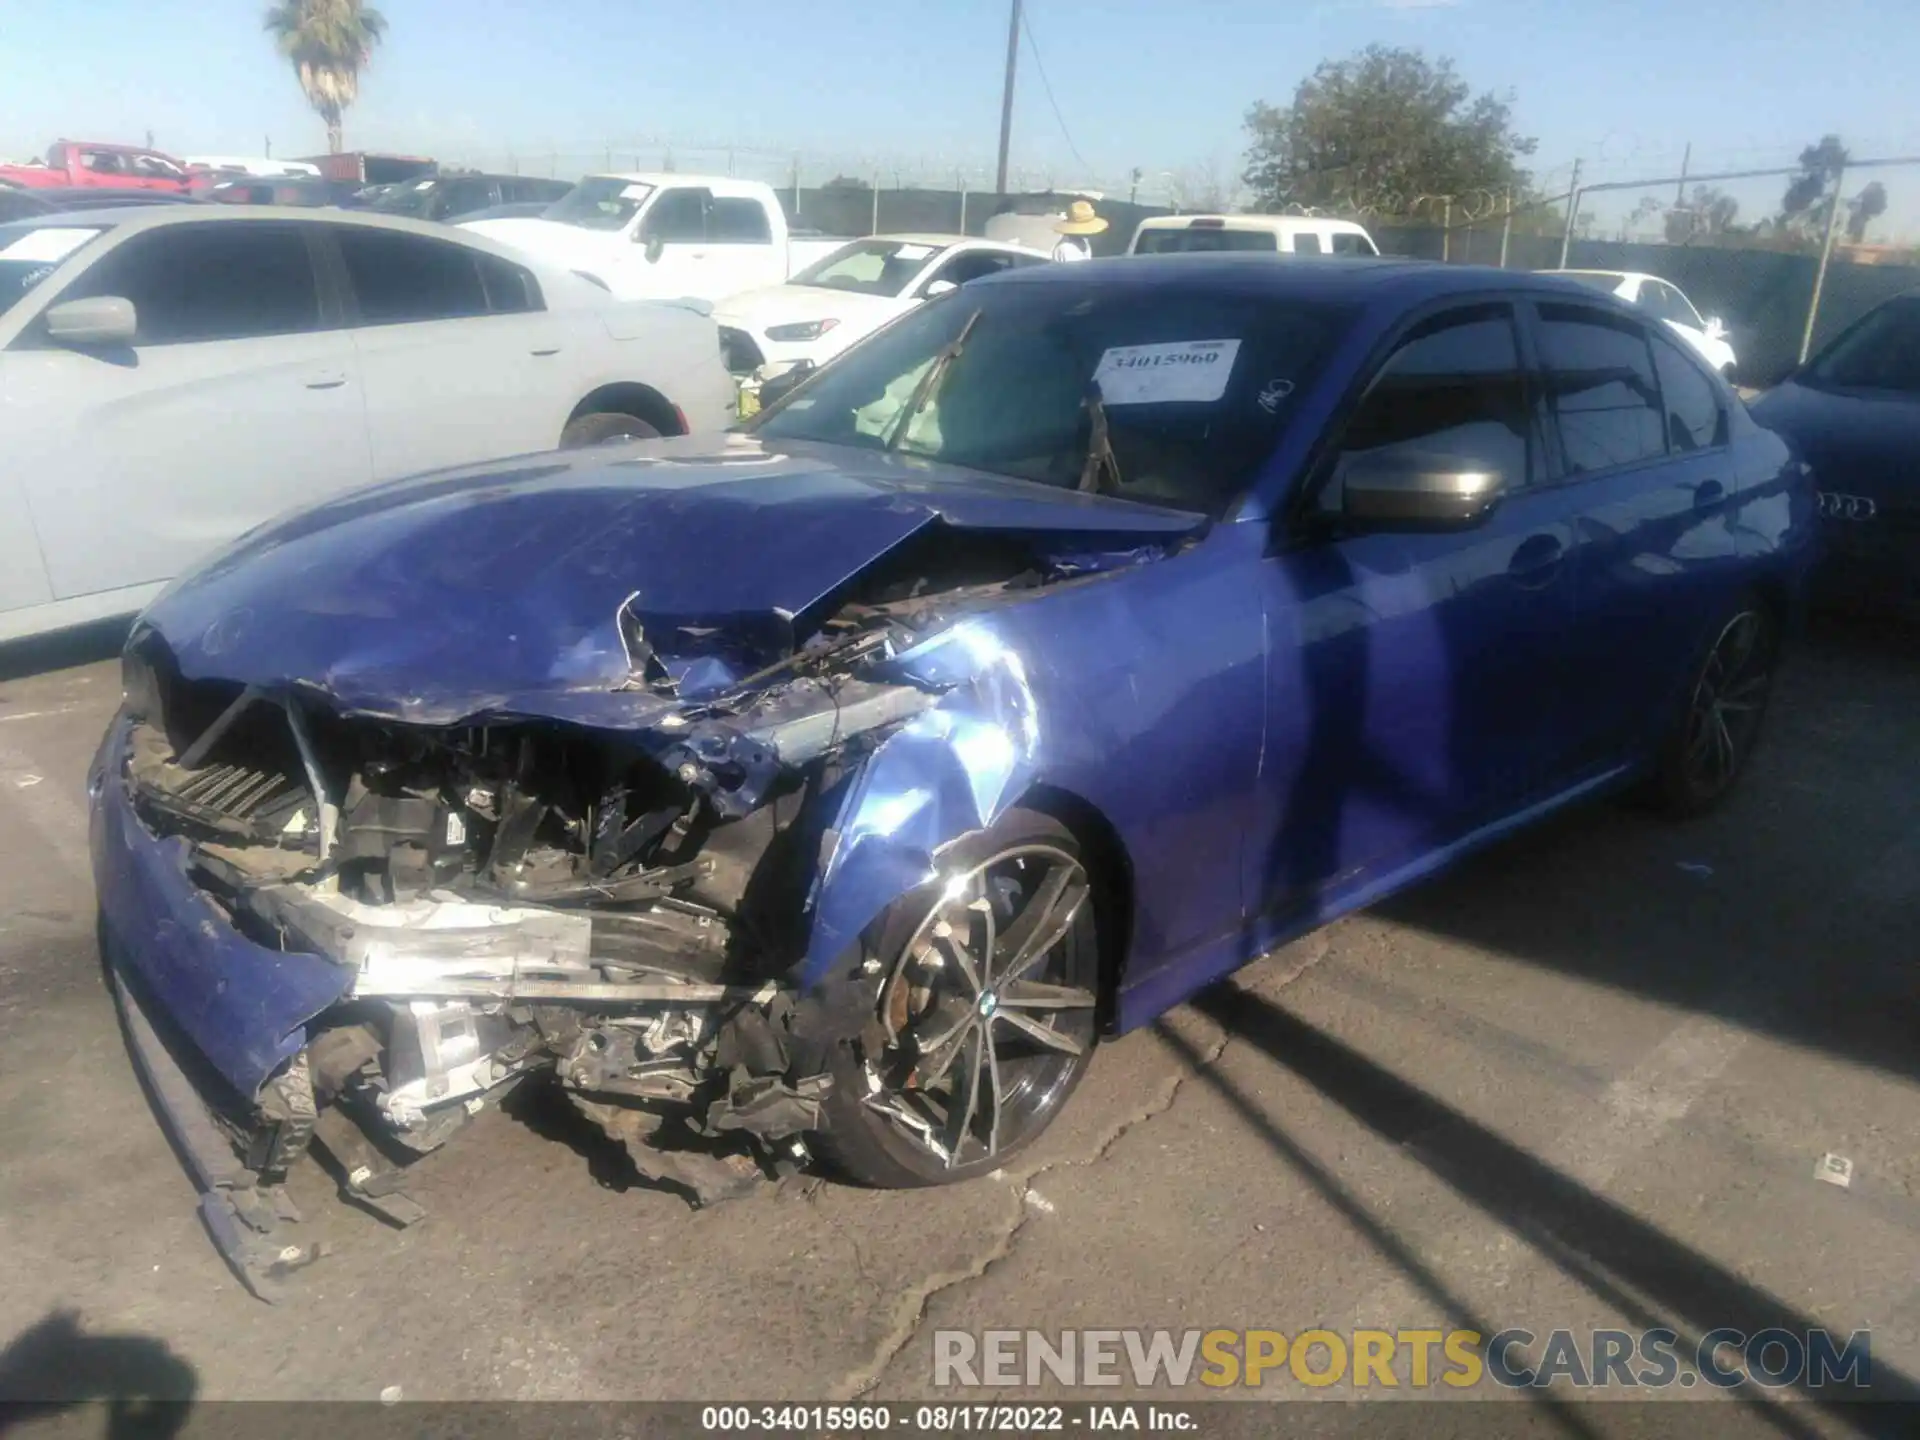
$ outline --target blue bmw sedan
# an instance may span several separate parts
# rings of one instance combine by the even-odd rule
[[[1100,1038],[1140,1025],[1253,957],[1575,800],[1627,786],[1682,816],[1722,800],[1750,758],[1809,555],[1815,501],[1801,465],[1666,329],[1613,298],[1544,278],[1456,267],[1217,256],[1034,267],[964,287],[907,315],[803,382],[737,433],[518,459],[382,485],[280,519],[178,580],[138,622],[125,655],[125,701],[91,773],[93,855],[113,983],[134,1052],[199,1178],[209,1229],[260,1293],[314,1254],[276,1187],[315,1143],[337,1156],[351,1199],[406,1221],[405,1166],[536,1070],[626,1146],[640,1172],[705,1203],[817,1158],[879,1186],[925,1185],[987,1173],[1037,1137],[1066,1103]]]

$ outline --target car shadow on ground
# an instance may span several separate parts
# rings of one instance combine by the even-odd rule
[[[195,1368],[158,1339],[138,1334],[88,1334],[83,1331],[77,1314],[57,1310],[11,1340],[0,1352],[0,1434],[29,1422],[80,1408],[97,1408],[104,1413],[107,1440],[163,1440],[178,1434],[186,1423],[200,1384]]]
[[[1557,1268],[1641,1329],[1667,1328],[1679,1335],[1678,1354],[1693,1354],[1703,1334],[1728,1326],[1752,1335],[1777,1327],[1803,1336],[1821,1324],[1607,1199],[1272,1001],[1229,982],[1204,993],[1194,1005],[1226,1030],[1234,1044],[1251,1045],[1307,1083],[1371,1132],[1394,1145],[1493,1220],[1514,1232]],[[1159,1032],[1270,1147],[1455,1324],[1489,1337],[1497,1330],[1449,1290],[1404,1241],[1286,1131],[1257,1100],[1168,1026]],[[1875,1356],[1863,1384],[1796,1385],[1791,1406],[1768,1398],[1751,1385],[1725,1392],[1746,1411],[1734,1434],[1765,1425],[1782,1434],[1805,1437],[1820,1433],[1798,1412],[1804,1404],[1859,1434],[1890,1436],[1920,1434],[1920,1384]],[[1568,1435],[1595,1434],[1586,1417],[1549,1391],[1531,1391],[1552,1424]]]
[[[1375,918],[1685,1010],[1703,1013],[1889,1073],[1920,1080],[1920,986],[1911,963],[1913,930],[1920,917],[1920,795],[1904,778],[1920,772],[1920,679],[1910,631],[1828,624],[1816,629],[1783,674],[1752,769],[1720,812],[1678,825],[1615,803],[1578,807],[1470,859],[1449,875],[1391,898],[1370,912]]]

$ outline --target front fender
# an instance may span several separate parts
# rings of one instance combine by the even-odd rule
[[[838,816],[810,902],[809,942],[798,978],[809,989],[828,980],[863,932],[893,901],[936,877],[941,853],[956,840],[989,826],[1031,787],[1039,772],[1043,727],[1023,659],[985,621],[970,619],[899,657],[892,666],[904,681],[947,690],[939,704],[916,717],[881,743],[857,770]]]

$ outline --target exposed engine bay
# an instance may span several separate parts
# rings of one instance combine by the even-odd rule
[[[641,1174],[709,1204],[804,1165],[830,1081],[828,1057],[875,1023],[873,993],[809,1009],[795,976],[808,947],[809,911],[850,776],[885,738],[940,702],[954,681],[893,663],[965,618],[1152,557],[1151,548],[1066,562],[1012,538],[931,528],[852,580],[814,613],[749,625],[667,621],[627,604],[616,619],[639,725],[618,731],[508,714],[477,715],[458,725],[426,725],[336,708],[320,689],[183,678],[158,632],[137,629],[126,654],[128,795],[151,836],[182,842],[188,878],[237,933],[268,951],[322,958],[343,972],[340,1000],[305,1026],[305,1045],[257,1089],[213,1110],[248,1171],[270,1187],[317,1141],[335,1163],[348,1197],[401,1225],[423,1213],[403,1191],[405,1164],[441,1145],[533,1071],[550,1071],[575,1106],[628,1150]]]

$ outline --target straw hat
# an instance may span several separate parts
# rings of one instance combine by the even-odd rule
[[[1065,235],[1091,235],[1101,233],[1108,228],[1110,222],[1096,214],[1091,203],[1085,200],[1076,200],[1071,203],[1066,218],[1053,226],[1056,232]]]

